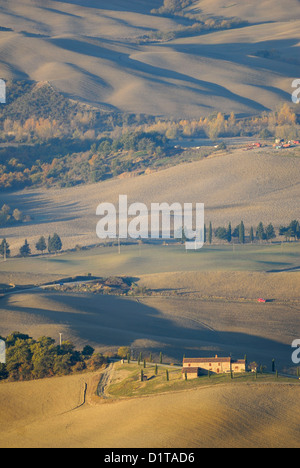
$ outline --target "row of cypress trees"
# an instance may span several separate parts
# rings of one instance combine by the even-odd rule
[[[49,253],[56,253],[61,251],[63,245],[61,239],[57,233],[52,236],[48,236],[48,243],[43,235],[38,241],[35,246],[36,250],[43,253],[44,253],[47,249]],[[11,252],[9,243],[4,238],[0,244],[0,255],[4,258],[10,257]],[[24,243],[19,250],[19,255],[22,257],[27,257],[31,255],[31,249],[30,245],[26,239]]]
[[[204,239],[205,243],[212,244],[214,237],[231,243],[234,238],[238,239],[240,244],[245,244],[247,237],[244,221],[242,221],[234,230],[230,222],[228,227],[219,227],[214,230],[211,221],[209,227],[205,226],[204,233]],[[271,223],[265,227],[261,221],[256,229],[252,226],[248,234],[249,241],[252,243],[257,240],[262,241],[269,241],[275,239],[277,236],[275,229],[272,223]],[[279,228],[278,235],[286,237],[287,242],[289,239],[300,240],[300,225],[297,220],[293,220],[288,226],[282,226]]]

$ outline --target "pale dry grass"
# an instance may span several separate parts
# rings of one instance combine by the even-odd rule
[[[139,284],[155,291],[161,291],[168,295],[168,291],[176,291],[182,294],[210,299],[221,299],[228,300],[232,299],[241,300],[255,300],[259,298],[263,298],[279,302],[300,301],[300,292],[299,288],[300,276],[300,272],[289,272],[273,273],[232,271],[224,272],[209,271],[203,272],[178,272],[143,275],[140,280]]]
[[[84,390],[86,381],[90,378],[90,374],[84,374],[58,378],[46,379],[37,381],[21,382],[10,382],[12,383],[1,382],[0,386],[1,404],[0,418],[1,434],[5,433],[17,428],[20,428],[37,420],[62,414],[80,406],[84,401]]]
[[[231,221],[234,228],[243,219],[247,230],[262,221],[266,224],[272,222],[277,228],[281,225],[289,223],[296,218],[300,208],[299,191],[300,157],[286,157],[282,154],[263,150],[251,152],[236,150],[229,154],[216,155],[205,160],[176,166],[158,172],[129,179],[116,179],[95,184],[64,189],[38,190],[26,190],[6,196],[6,203],[22,210],[27,214],[31,215],[34,221],[28,225],[2,229],[2,236],[8,237],[12,252],[17,254],[19,248],[27,237],[34,253],[34,245],[41,235],[47,236],[55,232],[59,233],[63,241],[64,248],[73,248],[77,245],[91,245],[101,242],[96,235],[96,226],[99,219],[96,215],[97,206],[103,202],[109,202],[118,207],[119,195],[128,194],[128,203],[141,202],[145,203],[150,211],[151,203],[157,202],[204,203],[206,223],[213,222],[214,227],[227,225]]]
[[[270,0],[258,1],[260,0],[249,0],[246,2],[240,2],[234,3],[229,0],[197,0],[187,9],[194,12],[201,11],[206,14],[212,14],[217,10],[225,15],[232,16],[237,16],[243,19],[251,21],[253,19],[262,21],[285,21],[290,18],[291,10],[297,16],[299,5],[297,0],[289,0],[285,3],[277,2]]]
[[[144,283],[156,287],[160,284],[159,291],[153,296],[126,298],[88,294],[64,293],[41,291],[23,293],[2,298],[0,314],[1,321],[0,334],[6,336],[15,330],[28,334],[36,339],[44,335],[59,339],[59,333],[63,333],[63,338],[73,341],[79,350],[87,343],[100,352],[116,351],[120,346],[130,346],[135,354],[142,350],[148,356],[150,352],[158,357],[161,350],[167,362],[180,362],[184,354],[191,356],[231,355],[240,358],[247,354],[249,361],[263,362],[270,370],[272,359],[276,359],[278,370],[292,367],[291,354],[291,343],[298,338],[300,305],[299,304],[297,280],[299,273],[292,273],[282,276],[286,279],[280,284],[280,275],[273,275],[274,281],[267,279],[265,292],[275,292],[277,284],[278,288],[276,297],[266,297],[272,301],[266,304],[259,304],[254,291],[262,292],[259,286],[265,275],[257,274],[243,274],[227,273],[210,275],[201,283],[204,274],[180,273],[147,278],[148,282],[144,279]],[[291,296],[279,297],[279,292],[284,290],[284,283]]]
[[[299,8],[296,0],[285,0],[284,5],[274,0],[233,3],[219,0],[201,2],[191,5],[194,11],[215,16],[238,17],[249,20],[251,25],[241,31],[232,30],[168,42],[139,45],[137,41],[142,37],[152,32],[164,33],[176,30],[186,21],[150,15],[150,9],[162,4],[158,1],[152,2],[129,0],[126,4],[116,1],[110,3],[91,1],[87,3],[82,1],[52,2],[50,6],[39,0],[11,0],[3,5],[0,15],[0,24],[12,28],[13,32],[1,32],[1,48],[0,61],[3,78],[28,78],[38,81],[48,81],[64,93],[92,104],[129,112],[176,117],[196,117],[216,111],[246,113],[276,108],[279,102],[285,101],[291,95],[291,83],[297,74],[297,65],[293,63],[299,55],[297,51],[299,39]],[[282,56],[291,58],[291,62],[285,62],[253,58],[256,51],[278,49]]]
[[[0,447],[55,447],[78,448],[84,447],[123,448],[160,448],[233,447],[257,447],[280,448],[299,447],[299,402],[300,391],[297,386],[284,384],[240,384],[207,388],[110,403],[86,405],[78,409],[72,410],[81,400],[82,383],[85,378],[80,376],[25,383],[7,384],[0,385],[0,410],[1,418]]]

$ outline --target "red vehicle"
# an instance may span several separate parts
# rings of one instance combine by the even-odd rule
[[[266,303],[267,302],[266,299],[261,298],[257,300],[259,301],[257,302],[262,303]]]

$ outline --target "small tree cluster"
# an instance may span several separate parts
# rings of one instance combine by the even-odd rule
[[[62,242],[58,234],[56,233],[52,236],[53,237],[49,236],[48,241],[48,252],[51,253],[56,253],[62,250]]]
[[[280,235],[285,237],[287,241],[292,239],[295,240],[299,240],[300,238],[300,226],[299,221],[295,220],[293,220],[290,224],[289,226],[281,226],[279,230],[279,233]]]
[[[18,223],[26,222],[30,221],[30,217],[23,214],[23,212],[16,208],[17,209],[12,209],[11,207],[6,204],[4,204],[1,209],[0,212],[0,226],[12,225]]]
[[[102,367],[108,361],[103,355],[94,353],[94,349],[89,346],[85,346],[81,352],[76,350],[74,345],[69,341],[64,341],[61,346],[55,344],[55,340],[49,337],[41,337],[37,341],[25,334],[15,332],[4,339],[6,346],[6,364],[3,364],[0,369],[0,380],[7,379],[16,381],[25,380],[40,379],[53,376],[60,376],[82,371],[86,369],[92,371],[94,371]]]
[[[44,236],[41,237],[35,245],[36,250],[43,253],[48,249],[48,253],[56,253],[62,250],[63,245],[61,239],[58,234],[55,233],[52,237],[49,236],[47,244]],[[6,239],[3,239],[0,243],[0,255],[4,258],[9,257],[11,252],[10,247]],[[19,255],[22,257],[29,257],[32,253],[30,245],[26,239],[22,245],[19,250]]]
[[[245,229],[245,225],[243,221],[233,230],[230,222],[228,227],[220,227],[213,229],[212,223],[209,224],[209,228],[207,233],[207,227],[204,228],[204,239],[205,243],[213,244],[213,236],[218,239],[231,243],[233,239],[238,239],[239,243],[244,244],[246,243],[247,234]],[[263,222],[260,222],[256,229],[252,226],[249,231],[248,239],[252,243],[257,240],[260,241],[271,241],[277,237],[277,234],[273,224],[271,223],[266,226],[264,226]],[[281,226],[278,231],[278,235],[286,237],[286,241],[291,240],[300,240],[300,221],[294,220],[287,226]]]

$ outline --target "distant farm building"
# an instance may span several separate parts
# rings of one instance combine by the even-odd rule
[[[246,360],[234,360],[230,357],[220,357],[216,356],[213,358],[187,358],[183,360],[183,367],[182,371],[183,375],[183,378],[192,379],[196,378],[202,375],[208,374],[208,370],[212,373],[218,374],[233,373],[242,373],[246,372]]]

